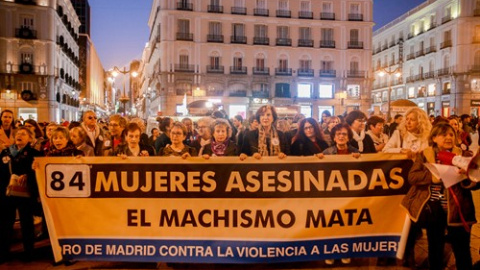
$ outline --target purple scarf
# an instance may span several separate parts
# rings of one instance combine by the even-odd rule
[[[217,156],[224,156],[225,154],[225,152],[228,146],[229,140],[225,140],[224,142],[220,143],[218,143],[214,140],[212,140],[211,145],[211,149],[214,155]]]

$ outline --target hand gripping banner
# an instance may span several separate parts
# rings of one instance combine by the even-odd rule
[[[241,161],[236,157],[214,157],[209,160],[200,158],[150,157],[121,159],[117,157],[67,158],[37,158],[38,168],[36,172],[39,189],[56,261],[65,259],[104,261],[175,262],[206,263],[256,263],[310,261],[347,257],[394,257],[401,250],[400,237],[407,226],[405,220],[406,212],[399,204],[408,190],[407,176],[412,163],[402,155],[382,154],[366,154],[357,159],[350,156],[326,156],[321,160],[314,157],[287,157],[284,161],[274,157]]]

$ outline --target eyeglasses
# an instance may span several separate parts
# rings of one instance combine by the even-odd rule
[[[335,136],[348,136],[348,133],[340,132],[336,133],[335,132]]]
[[[185,135],[183,133],[179,132],[171,132],[171,135],[174,136],[180,136]]]
[[[305,125],[304,130],[307,130],[312,129],[313,131],[314,127],[312,126],[306,126]]]
[[[88,116],[90,117],[86,117],[90,120],[95,119],[96,121],[97,117],[93,116]]]

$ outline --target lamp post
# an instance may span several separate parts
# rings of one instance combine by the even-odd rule
[[[122,75],[131,74],[132,77],[137,77],[138,75],[139,74],[135,71],[130,70],[126,70],[126,67],[123,67],[123,70],[121,70],[117,67],[116,66],[111,70],[111,74],[114,78],[118,76],[119,73],[124,74]],[[123,89],[122,96],[118,99],[123,105],[123,113],[125,116],[126,112],[126,102],[127,104],[130,100],[129,96],[127,94],[126,96],[125,78],[123,81]]]
[[[385,77],[383,76],[388,75],[387,81],[388,83],[388,87],[387,106],[387,117],[386,121],[389,122],[391,119],[391,95],[392,89],[391,84],[391,80],[390,76],[393,75],[397,78],[398,78],[402,75],[400,71],[400,67],[396,67],[396,68],[392,70],[391,68],[381,68],[378,74],[381,77]]]

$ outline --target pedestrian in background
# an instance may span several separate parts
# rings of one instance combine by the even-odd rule
[[[12,111],[7,109],[3,110],[0,114],[0,151],[8,147],[12,144],[14,143],[14,134],[15,126],[14,115]]]

